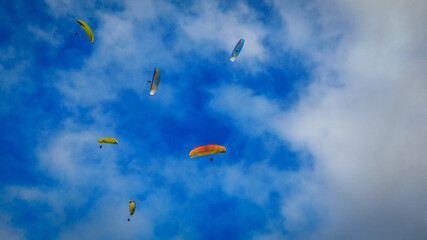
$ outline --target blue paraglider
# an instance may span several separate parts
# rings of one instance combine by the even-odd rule
[[[243,40],[245,39],[240,39],[238,43],[236,45],[232,53],[230,61],[231,60],[233,63],[237,57],[240,53],[243,47],[245,41]]]

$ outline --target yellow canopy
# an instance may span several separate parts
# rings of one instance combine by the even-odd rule
[[[116,139],[108,137],[104,138],[103,138],[96,140],[100,143],[107,143],[114,144],[118,144],[118,141]]]
[[[133,215],[135,211],[135,207],[136,207],[135,201],[131,200],[130,199],[129,204],[130,215]]]
[[[94,40],[94,36],[92,31],[90,27],[86,23],[81,20],[77,20],[77,21],[85,31],[89,37],[91,42],[92,44]]]

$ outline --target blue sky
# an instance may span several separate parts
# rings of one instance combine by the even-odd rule
[[[44,0],[44,2],[12,1],[1,3],[0,56],[0,120],[1,124],[0,171],[0,236],[4,239],[422,239],[426,237],[427,186],[426,171],[427,119],[426,48],[427,32],[420,22],[425,22],[426,2],[415,0],[411,2],[311,0],[302,2],[274,0],[261,1],[95,1]],[[204,144],[221,144],[227,148],[227,154],[216,155],[212,164],[207,157],[187,158],[191,149]],[[149,96],[149,82],[156,66],[161,70],[161,83],[155,95]],[[235,62],[229,60],[232,49],[240,38],[245,39],[245,46]],[[95,36],[93,45],[75,19],[84,21],[92,27]],[[100,150],[96,140],[102,137],[115,137],[120,145],[106,145]],[[136,200],[136,211],[131,222],[127,221],[129,200]]]

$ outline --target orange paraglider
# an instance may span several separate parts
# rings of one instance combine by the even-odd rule
[[[191,158],[194,157],[207,155],[221,153],[226,153],[226,148],[220,145],[213,144],[209,144],[207,145],[203,145],[195,148],[189,153],[189,157]],[[213,157],[209,160],[213,161]]]

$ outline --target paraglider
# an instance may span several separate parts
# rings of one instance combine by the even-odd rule
[[[75,33],[74,34],[74,35],[78,35],[78,32],[77,32]]]
[[[130,200],[129,203],[129,208],[131,217],[133,214],[134,214],[136,205],[135,202],[136,201]],[[130,221],[130,218],[128,218],[128,221]]]
[[[189,153],[189,157],[191,158],[194,157],[207,155],[221,153],[226,153],[226,148],[220,145],[213,144],[209,144],[207,145],[203,145],[195,148]],[[213,157],[209,160],[213,161]]]
[[[80,25],[85,31],[89,37],[89,38],[91,42],[92,44],[94,40],[94,36],[93,33],[91,29],[86,23],[81,20],[77,20],[77,21]],[[77,35],[77,33],[74,34]]]
[[[154,95],[157,90],[160,80],[160,70],[157,68],[155,68],[153,76],[151,83],[151,88],[150,95]],[[148,82],[150,82],[149,80]]]
[[[116,139],[109,137],[105,137],[107,138],[102,138],[97,140],[98,143],[105,143],[114,144],[118,144],[118,141]],[[101,144],[99,148],[102,148],[102,146]]]
[[[240,39],[238,43],[236,45],[232,53],[230,61],[231,60],[233,63],[237,57],[240,53],[243,47],[245,41],[243,40],[245,39]]]

